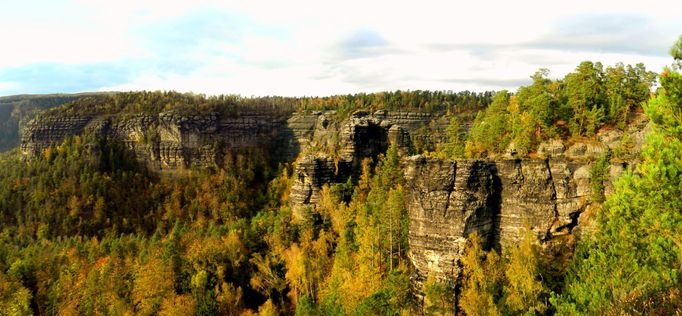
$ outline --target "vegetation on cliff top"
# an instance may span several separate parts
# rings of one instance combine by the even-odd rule
[[[601,127],[608,126],[624,130],[630,113],[634,111],[641,111],[643,103],[649,98],[650,90],[656,78],[655,73],[646,70],[641,63],[635,66],[619,64],[604,69],[601,63],[583,62],[573,72],[558,80],[550,80],[546,69],[541,69],[532,76],[532,84],[521,88],[514,94],[503,91],[497,93],[488,108],[478,114],[464,144],[458,145],[466,147],[462,153],[468,157],[483,157],[501,153],[511,148],[521,155],[536,150],[539,143],[549,138],[592,137]],[[455,137],[455,142],[461,143],[463,139]]]
[[[643,162],[634,170],[628,171],[618,182],[614,194],[608,197],[599,216],[597,231],[581,242],[570,268],[562,294],[554,299],[559,314],[634,314],[671,315],[682,311],[682,207],[682,187],[682,96],[682,36],[671,50],[675,62],[671,68],[666,67],[660,77],[661,87],[645,106],[647,114],[654,124],[654,131],[647,137],[647,144],[642,153]]]
[[[289,114],[296,111],[302,112],[311,111],[335,111],[340,120],[357,110],[380,110],[380,109],[435,113],[457,113],[465,111],[473,111],[487,107],[494,92],[479,93],[466,91],[461,92],[443,91],[426,91],[416,90],[372,93],[368,95],[364,93],[323,97],[304,97],[300,98],[271,96],[263,97],[243,97],[236,95],[228,95],[208,96],[200,94],[155,91],[127,92],[96,96],[77,100],[61,107],[52,109],[45,114],[52,116],[124,114],[146,113],[157,114],[166,111],[171,111],[182,114],[197,114],[218,113],[237,116],[241,113],[248,112],[283,114]]]

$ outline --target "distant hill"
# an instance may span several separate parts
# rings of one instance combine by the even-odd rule
[[[56,94],[34,95],[17,95],[0,97],[0,151],[5,151],[18,145],[20,140],[19,131],[22,124],[33,118],[35,114],[43,110],[58,106],[85,97],[104,94],[106,93],[80,93],[78,94]]]

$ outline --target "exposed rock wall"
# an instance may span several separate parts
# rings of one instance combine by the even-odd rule
[[[597,141],[585,141],[566,145],[560,140],[550,140],[540,145],[538,152],[539,159],[458,160],[454,161],[418,156],[411,157],[405,160],[405,172],[409,229],[410,259],[416,270],[417,287],[430,273],[442,280],[456,281],[460,275],[459,258],[463,255],[464,245],[469,234],[476,232],[487,242],[487,246],[502,250],[517,243],[525,226],[529,226],[543,244],[561,243],[565,235],[574,234],[590,225],[585,215],[590,213],[592,193],[590,175],[593,163],[608,152],[612,153],[605,192],[608,196],[613,190],[613,183],[625,170],[629,164],[636,163],[636,158],[644,143],[645,135],[650,128],[645,117],[640,115],[632,117],[632,122],[625,131],[608,130],[600,132],[596,137]]]
[[[484,237],[493,236],[496,229],[496,218],[498,214],[499,192],[494,191],[498,188],[494,174],[495,166],[487,162],[479,161],[448,161],[417,156],[409,159],[406,168],[405,175],[410,223],[409,228],[410,259],[423,278],[430,273],[441,279],[460,274],[460,268],[457,263],[464,250],[467,236],[475,231]]]
[[[257,148],[266,150],[275,162],[291,162],[302,152],[316,153],[333,147],[340,159],[358,167],[363,158],[375,156],[385,151],[390,143],[397,143],[403,152],[408,153],[410,149],[410,133],[434,120],[436,116],[429,114],[381,111],[371,114],[360,110],[342,122],[335,122],[334,112],[290,113],[286,115],[263,112],[243,112],[236,115],[222,115],[218,113],[196,113],[191,115],[170,111],[157,114],[126,114],[91,116],[79,116],[48,113],[28,123],[22,131],[21,150],[27,158],[39,155],[48,147],[58,143],[68,136],[91,134],[101,138],[108,138],[122,142],[136,154],[137,158],[156,170],[173,170],[184,167],[219,165],[226,149]]]
[[[497,161],[463,160],[451,161],[420,156],[407,158],[405,174],[407,193],[407,205],[410,222],[409,229],[410,258],[420,279],[424,279],[428,274],[433,273],[440,279],[455,279],[460,275],[458,261],[462,254],[467,236],[475,231],[491,247],[507,247],[516,243],[521,237],[521,230],[527,225],[536,233],[539,239],[547,241],[570,232],[577,223],[577,218],[589,204],[590,190],[585,171],[590,165],[586,162],[568,162],[544,160],[501,160]]]
[[[343,182],[342,176],[349,171],[339,172],[339,168],[338,161],[328,156],[318,156],[306,155],[297,164],[296,172],[294,174],[295,180],[295,184],[292,188],[290,196],[290,200],[293,206],[304,207],[308,205],[315,205],[319,200],[319,194],[323,185],[326,184]],[[341,166],[341,168],[347,169],[347,167]]]
[[[274,161],[293,161],[300,151],[309,145],[320,122],[328,119],[325,113],[300,114],[285,116],[263,113],[241,113],[237,116],[221,116],[216,113],[203,113],[190,116],[172,112],[164,112],[154,115],[146,114],[103,116],[89,116],[41,117],[28,124],[22,132],[21,149],[25,156],[30,158],[41,154],[47,147],[57,144],[70,135],[90,134],[102,138],[108,138],[121,142],[134,152],[139,160],[147,163],[149,167],[159,170],[174,170],[186,167],[220,165],[225,151],[246,148],[256,148],[265,150]]]
[[[403,155],[409,155],[412,151],[411,138],[413,134],[418,133],[418,129],[434,122],[440,122],[439,118],[431,114],[422,113],[394,112],[381,110],[371,114],[365,111],[358,111],[354,113],[337,127],[337,134],[339,138],[337,155],[335,159],[328,156],[321,156],[317,153],[312,153],[301,158],[295,166],[294,174],[295,179],[290,200],[295,213],[302,208],[315,205],[321,188],[324,184],[345,183],[350,176],[356,178],[360,175],[362,159],[367,158],[375,158],[380,154],[386,151],[391,144],[395,144]],[[315,130],[317,134],[328,136],[331,132],[319,126]],[[314,136],[314,142],[320,143],[322,141]],[[435,138],[439,135],[430,135]],[[317,181],[322,178],[326,181]]]
[[[28,156],[39,156],[48,147],[56,143],[60,142],[66,137],[70,135],[77,135],[82,134],[86,126],[92,118],[88,116],[80,117],[48,118],[43,120],[31,122],[22,132],[21,145],[21,149],[24,154]]]

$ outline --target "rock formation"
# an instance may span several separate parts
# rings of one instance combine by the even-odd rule
[[[463,251],[467,236],[475,231],[485,238],[495,235],[497,217],[499,212],[499,185],[495,176],[495,165],[487,162],[462,160],[458,161],[449,161],[415,156],[408,160],[405,173],[409,216],[410,220],[409,231],[410,258],[418,273],[423,277],[434,272],[437,278],[444,279],[452,275],[459,275],[460,269],[457,262]]]
[[[394,112],[381,110],[371,114],[365,111],[356,111],[338,127],[339,142],[335,159],[314,152],[301,158],[295,166],[294,175],[296,180],[293,186],[290,200],[295,212],[306,206],[314,206],[321,188],[323,184],[345,183],[349,177],[357,178],[361,171],[361,163],[364,158],[375,158],[386,150],[391,144],[395,144],[403,155],[409,155],[412,151],[411,137],[415,136],[436,138],[441,135],[428,135],[420,134],[419,128],[429,124],[438,124],[443,130],[447,124],[447,121],[442,121],[435,115],[424,113]],[[321,142],[317,138],[314,142]]]
[[[503,249],[519,240],[521,228],[528,225],[541,241],[550,242],[561,236],[574,233],[590,203],[590,172],[592,163],[608,151],[616,154],[609,169],[610,182],[623,172],[642,147],[648,124],[643,115],[638,115],[625,131],[601,131],[594,140],[567,143],[557,139],[540,144],[535,159],[458,160],[454,161],[416,156],[404,159],[407,205],[409,216],[409,256],[415,268],[418,282],[433,272],[439,279],[457,279],[460,274],[459,260],[468,235],[477,232],[489,246]],[[39,155],[48,147],[60,142],[69,135],[93,135],[101,139],[112,139],[120,142],[135,153],[136,157],[155,170],[171,171],[194,166],[219,166],[227,151],[249,148],[264,150],[273,162],[294,162],[294,180],[290,200],[294,212],[317,203],[324,184],[345,183],[349,178],[357,179],[363,158],[376,158],[394,143],[405,158],[413,153],[413,142],[427,140],[436,142],[442,139],[443,133],[427,131],[443,131],[448,122],[441,117],[424,113],[389,112],[381,110],[373,113],[357,111],[344,120],[337,120],[334,112],[291,113],[246,112],[237,114],[197,113],[190,115],[170,111],[156,114],[127,114],[91,116],[67,116],[45,115],[28,124],[22,133],[21,150],[27,158]],[[607,182],[607,193],[613,187]]]
[[[28,158],[41,154],[44,149],[60,142],[69,135],[93,135],[121,142],[134,152],[139,160],[147,163],[150,168],[158,170],[174,170],[185,167],[220,165],[222,157],[227,150],[237,150],[245,148],[257,148],[266,150],[272,159],[278,161],[292,161],[304,147],[309,145],[320,122],[328,119],[325,113],[301,114],[285,116],[266,113],[241,113],[237,115],[220,115],[216,113],[204,113],[189,115],[172,112],[163,112],[158,114],[140,114],[105,116],[51,116],[41,117],[29,123],[22,132],[21,150]]]
[[[535,233],[540,241],[549,245],[566,235],[575,233],[591,205],[590,171],[595,160],[604,155],[609,148],[613,151],[624,150],[621,155],[630,159],[636,157],[644,142],[644,136],[649,128],[644,116],[637,116],[625,132],[609,138],[604,134],[615,134],[612,130],[597,134],[598,143],[578,142],[567,147],[560,140],[550,140],[540,145],[539,150],[540,159],[460,160],[454,161],[416,156],[406,159],[405,172],[409,221],[409,256],[415,268],[417,284],[431,274],[442,280],[456,280],[460,275],[459,259],[463,253],[467,236],[476,231],[489,246],[503,250],[521,239],[521,231],[527,226]],[[623,173],[628,163],[612,159],[606,185],[606,194],[610,193],[614,180]],[[633,143],[626,149],[622,149],[620,144],[624,134]]]

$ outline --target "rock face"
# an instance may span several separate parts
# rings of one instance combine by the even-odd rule
[[[134,152],[139,160],[147,163],[149,167],[159,170],[173,170],[195,166],[219,165],[226,151],[247,148],[264,149],[275,162],[291,162],[302,152],[310,151],[313,155],[332,147],[340,159],[357,167],[364,157],[374,157],[385,151],[389,144],[396,143],[405,154],[410,151],[410,138],[416,129],[433,121],[436,117],[430,114],[378,111],[373,114],[362,111],[357,112],[343,122],[334,122],[334,112],[291,113],[243,112],[236,114],[202,113],[187,114],[170,111],[156,114],[123,114],[94,116],[58,115],[48,113],[28,123],[21,132],[21,149],[26,158],[38,156],[47,148],[61,142],[65,137],[88,134],[121,142]]]
[[[481,161],[448,161],[417,156],[409,159],[405,173],[405,177],[408,195],[408,209],[410,221],[409,230],[410,258],[417,271],[424,277],[430,273],[435,273],[436,277],[446,280],[448,276],[460,274],[460,268],[457,263],[463,252],[467,236],[475,231],[491,242],[495,233],[499,207],[499,185],[495,180],[495,165]]]
[[[405,172],[408,214],[409,218],[409,257],[416,270],[416,286],[432,273],[441,281],[456,281],[461,275],[459,262],[468,235],[475,232],[486,242],[486,246],[504,251],[519,241],[524,227],[529,227],[542,243],[550,244],[563,241],[564,236],[589,228],[584,215],[590,213],[592,192],[590,182],[590,174],[593,162],[609,151],[622,157],[612,157],[605,186],[605,194],[611,194],[614,180],[623,173],[629,163],[633,163],[644,142],[644,136],[649,129],[645,116],[636,116],[624,132],[609,130],[600,132],[596,137],[597,141],[579,142],[567,146],[560,140],[549,140],[539,146],[537,159],[463,160],[452,161],[415,155],[405,160]],[[621,145],[624,140],[628,140],[628,146]]]
[[[357,177],[361,172],[361,163],[364,158],[375,158],[392,144],[396,145],[402,154],[407,155],[412,151],[412,137],[437,139],[440,135],[427,133],[419,129],[429,124],[444,129],[448,122],[435,115],[424,113],[392,112],[381,110],[374,113],[359,110],[341,122],[335,121],[334,112],[290,113],[286,115],[263,112],[242,112],[237,115],[213,113],[196,113],[191,115],[169,111],[156,114],[127,114],[92,116],[67,116],[45,115],[29,123],[22,132],[21,150],[26,158],[38,156],[47,148],[59,143],[68,136],[89,135],[119,141],[135,154],[136,158],[153,170],[173,172],[182,168],[220,166],[226,153],[250,148],[260,150],[274,163],[294,161],[301,152],[305,154],[295,162],[295,182],[292,189],[291,204],[295,210],[316,205],[323,184],[345,183],[349,177]]]
[[[381,110],[371,114],[365,111],[358,111],[354,113],[338,127],[338,153],[336,160],[314,153],[302,157],[296,165],[294,171],[295,179],[290,200],[295,213],[302,208],[315,205],[319,198],[319,193],[323,184],[345,183],[349,177],[357,178],[361,172],[361,163],[364,158],[375,158],[380,154],[386,151],[391,144],[395,144],[400,152],[404,155],[410,154],[412,150],[411,139],[413,135],[419,135],[418,129],[423,126],[438,121],[436,116],[430,114],[401,112],[390,112]],[[446,126],[447,122],[438,124]],[[314,140],[319,143],[319,139]]]
[[[409,230],[410,258],[421,280],[432,272],[440,279],[456,279],[460,274],[458,261],[463,252],[467,236],[475,231],[491,247],[505,247],[515,244],[521,237],[521,230],[527,225],[536,233],[540,240],[546,241],[569,232],[575,226],[578,216],[589,203],[589,184],[583,172],[588,163],[557,162],[546,160],[501,160],[497,161],[465,160],[452,161],[414,156],[407,159],[405,175],[407,192],[407,205],[410,221]]]
[[[290,200],[292,204],[297,206],[314,205],[319,201],[319,192],[324,184],[338,183],[346,180],[340,179],[340,175],[346,172],[339,173],[337,163],[333,158],[326,156],[317,156],[309,155],[304,157],[298,162],[295,174],[295,184],[292,188],[290,196]]]
[[[38,156],[48,147],[60,142],[66,137],[72,135],[78,135],[82,134],[86,126],[93,118],[89,116],[77,116],[79,117],[48,118],[38,121],[32,121],[22,130],[21,145],[21,151],[28,157]]]
[[[237,115],[220,115],[216,113],[206,113],[187,115],[171,112],[163,112],[155,115],[147,114],[104,116],[85,116],[43,117],[30,122],[22,132],[21,150],[27,158],[39,155],[48,147],[60,143],[66,136],[88,134],[121,142],[134,152],[138,160],[145,162],[150,168],[158,170],[174,170],[195,166],[220,165],[226,151],[253,148],[265,150],[270,158],[277,161],[292,161],[302,149],[309,145],[319,125],[328,120],[327,114],[321,112],[283,116],[266,113],[241,113]]]

